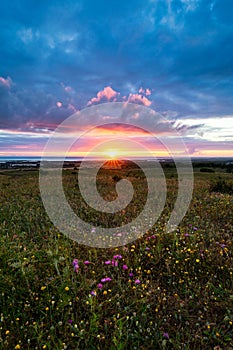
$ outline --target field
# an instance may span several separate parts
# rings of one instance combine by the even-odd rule
[[[177,192],[177,177],[173,167],[167,167],[165,171],[168,191],[167,200],[163,213],[153,228],[140,239],[123,247],[103,249],[82,246],[58,232],[47,216],[41,200],[38,182],[38,170],[0,170],[0,349],[49,349],[54,350],[71,349],[104,349],[108,350],[139,349],[145,350],[150,349],[233,349],[233,212],[232,188],[233,174],[217,168],[212,172],[195,168],[195,183],[192,201],[187,213],[174,233],[165,233],[165,224],[171,211]],[[128,177],[138,192],[127,212],[122,212],[115,218],[92,211],[80,197],[77,179],[77,169],[65,169],[63,181],[67,197],[74,211],[84,219],[95,224],[100,223],[107,228],[112,222],[119,225],[137,215],[143,205],[146,188],[145,178],[140,170],[132,166],[127,169],[101,169],[98,178],[98,188],[105,200],[115,196],[114,187],[119,178]]]

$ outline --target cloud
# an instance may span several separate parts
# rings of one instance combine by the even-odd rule
[[[151,95],[152,91],[148,88],[144,89],[141,87],[138,92],[140,93],[138,94],[145,94],[147,96]]]
[[[130,103],[134,103],[141,104],[145,106],[149,107],[152,103],[149,99],[141,94],[129,94],[128,101]]]
[[[109,86],[107,86],[102,90],[97,93],[97,97],[92,98],[87,104],[89,106],[93,104],[99,103],[105,101],[111,101],[116,99],[119,94],[119,93],[114,90]]]
[[[0,77],[0,86],[2,85],[8,88],[10,88],[12,83],[12,81],[10,77],[7,77],[6,79],[2,77]]]
[[[109,86],[107,86],[102,90],[97,93],[97,97],[92,98],[87,104],[88,106],[99,103],[103,102],[112,101],[116,102],[117,100],[120,101],[125,101],[131,103],[135,103],[143,105],[148,107],[153,103],[146,96],[150,95],[151,94],[151,90],[147,88],[145,91],[142,87],[139,89],[139,93],[129,93],[128,98],[125,94],[122,98],[120,93],[114,90]]]

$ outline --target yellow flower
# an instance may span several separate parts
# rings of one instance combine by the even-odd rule
[[[65,288],[65,291],[69,291],[69,287],[67,285]]]
[[[107,291],[105,291],[104,290],[103,295],[106,295],[107,293]]]
[[[18,343],[15,347],[15,349],[20,349],[21,348],[19,344]]]
[[[199,263],[201,261],[198,259],[196,259],[196,262]]]
[[[11,332],[8,330],[4,333],[7,335]]]
[[[41,289],[42,291],[46,289],[46,286],[42,286]]]

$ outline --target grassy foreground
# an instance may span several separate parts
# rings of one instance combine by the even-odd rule
[[[232,349],[233,339],[233,199],[232,194],[217,191],[216,183],[220,176],[227,182],[232,180],[232,174],[220,173],[204,173],[196,172],[193,199],[188,212],[176,231],[170,234],[165,233],[164,225],[169,215],[177,190],[176,177],[170,169],[167,174],[168,199],[164,211],[152,230],[146,233],[143,238],[123,247],[108,249],[98,249],[81,246],[58,232],[45,213],[40,196],[38,182],[38,171],[1,171],[0,180],[0,349],[8,350],[19,349],[104,349],[108,350],[139,349]],[[76,212],[94,222],[107,219],[96,216],[80,201],[75,171],[65,170],[64,183],[70,203]],[[104,192],[113,185],[119,174],[101,172],[98,188]],[[131,173],[125,169],[125,174],[140,188],[144,177],[137,176],[137,169]],[[122,217],[129,218],[135,214],[135,205],[143,202],[140,198]]]

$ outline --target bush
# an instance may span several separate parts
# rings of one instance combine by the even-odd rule
[[[213,184],[212,185],[210,189],[211,192],[217,192],[231,194],[232,196],[233,192],[233,181],[228,181],[220,179],[218,181]]]
[[[211,168],[209,168],[203,167],[205,168],[200,168],[200,172],[204,172],[213,173],[215,172],[215,170]]]

